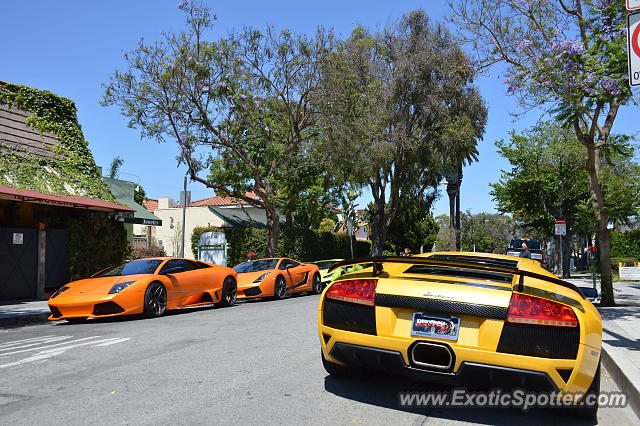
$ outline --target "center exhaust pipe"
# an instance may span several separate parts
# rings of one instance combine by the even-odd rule
[[[411,361],[416,367],[429,370],[446,371],[451,371],[453,368],[455,358],[453,353],[449,346],[440,343],[422,342],[416,342],[411,351]]]

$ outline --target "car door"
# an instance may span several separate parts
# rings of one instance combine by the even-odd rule
[[[197,280],[197,275],[193,275],[194,267],[191,263],[184,259],[171,259],[164,264],[159,273],[167,276],[171,283],[175,296],[171,299],[178,299],[180,304],[188,304],[188,297],[196,291],[198,287]]]
[[[287,277],[288,285],[287,284],[288,290],[298,291],[299,288],[306,283],[305,277],[306,273],[306,269],[300,263],[290,259],[283,259],[282,265],[284,266]]]

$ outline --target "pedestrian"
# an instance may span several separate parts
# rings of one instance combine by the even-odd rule
[[[401,256],[411,256],[411,250],[408,248],[406,246],[401,254]]]
[[[527,244],[525,243],[527,242],[523,242],[522,245],[522,250],[519,255],[520,256],[518,257],[531,259],[531,252],[530,252]]]
[[[255,253],[251,252],[250,252],[246,254],[247,260],[247,261],[251,261],[256,260],[257,256]]]

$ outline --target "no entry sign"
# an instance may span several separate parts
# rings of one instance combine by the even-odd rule
[[[628,37],[628,51],[629,73],[630,86],[636,86],[640,85],[640,12],[636,12],[628,15],[627,19]]]

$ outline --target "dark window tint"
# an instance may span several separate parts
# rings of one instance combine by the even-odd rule
[[[292,268],[300,265],[300,263],[294,261],[289,259],[283,259],[278,269],[283,270],[287,269],[288,268]]]
[[[278,261],[278,259],[262,259],[243,263],[238,265],[233,268],[237,273],[243,273],[263,271],[273,269],[275,269]]]
[[[199,269],[210,268],[211,266],[202,262],[194,262],[196,261],[192,262],[195,263]]]
[[[471,270],[462,268],[429,266],[425,265],[414,265],[407,269],[404,273],[422,274],[448,276],[459,278],[469,278],[474,279],[508,283],[512,283],[514,275],[495,272]]]
[[[183,259],[173,259],[166,262],[163,266],[160,271],[161,274],[168,270],[172,268],[181,267],[185,272],[190,271],[196,269],[194,265],[190,261]]]
[[[540,243],[538,240],[532,239],[512,239],[511,242],[510,247],[513,248],[521,248],[523,243],[526,243],[529,249],[533,249],[536,250],[540,249]]]
[[[94,275],[95,277],[104,276],[117,276],[143,274],[153,274],[162,261],[163,260],[151,259],[142,259],[121,264],[117,266],[102,271]]]

